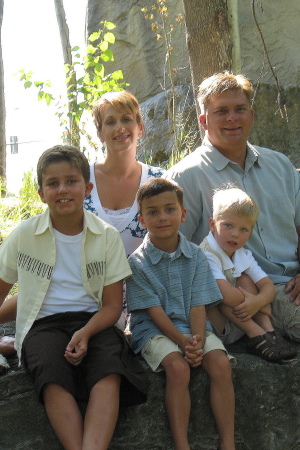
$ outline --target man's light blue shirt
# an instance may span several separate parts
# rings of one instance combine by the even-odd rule
[[[201,146],[167,171],[166,178],[176,181],[184,190],[184,204],[187,209],[186,221],[182,225],[180,229],[186,237],[199,245],[209,231],[208,219],[212,216],[212,201],[213,191],[231,182],[252,196],[258,203],[260,210],[260,214],[251,236],[245,247],[251,250],[254,257],[260,266],[268,275],[274,283],[285,283],[300,271],[299,261],[297,256],[298,238],[296,227],[300,226],[300,181],[299,174],[284,154],[268,149],[247,144],[247,154],[244,171],[240,166],[223,155],[205,138]]]

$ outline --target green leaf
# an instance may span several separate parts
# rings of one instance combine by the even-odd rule
[[[104,75],[104,68],[103,64],[99,63],[97,64],[96,65],[94,70],[97,75],[101,77],[105,76]]]
[[[30,81],[25,81],[24,85],[25,89],[30,88],[32,86],[32,82]]]
[[[99,31],[97,32],[95,32],[90,35],[88,39],[91,42],[93,42],[99,39],[101,34],[102,34],[102,30],[101,32]]]
[[[114,71],[111,75],[113,79],[117,81],[117,80],[122,79],[123,79],[123,74],[122,70],[116,70],[118,71]]]
[[[114,60],[112,51],[109,49],[108,49],[101,55],[101,59],[106,62],[108,61],[112,61]]]
[[[87,54],[94,54],[96,51],[98,49],[90,44],[86,47],[86,50]]]
[[[104,41],[100,43],[99,46],[100,50],[104,52],[105,51],[108,49],[108,42],[106,41]]]
[[[115,37],[113,33],[109,32],[107,32],[106,34],[105,32],[103,39],[108,42],[112,44],[115,43]]]
[[[116,26],[114,23],[110,22],[104,22],[105,27],[109,30],[111,30],[115,28]]]

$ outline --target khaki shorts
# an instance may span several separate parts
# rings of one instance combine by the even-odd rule
[[[164,370],[161,365],[161,361],[169,354],[173,352],[178,352],[184,354],[180,347],[167,337],[163,335],[156,335],[149,340],[141,350],[141,354],[150,367],[153,371],[158,372]],[[205,337],[205,344],[203,348],[203,355],[213,350],[223,350],[226,354],[229,360],[233,363],[235,362],[235,358],[228,354],[228,353],[220,339],[213,333],[210,331],[206,330]],[[191,337],[190,333],[185,335],[186,336]]]
[[[245,333],[233,323],[229,321],[226,317],[225,320],[224,331],[222,334],[220,333],[213,327],[214,332],[218,338],[222,341],[224,345],[228,345],[233,343],[237,341],[242,337],[246,334]]]
[[[279,329],[287,336],[291,339],[297,342],[300,342],[300,306],[295,305],[295,303],[289,301],[290,293],[286,294],[285,291],[285,285],[276,285],[276,294],[275,298],[271,304],[272,310],[272,319],[273,326]]]

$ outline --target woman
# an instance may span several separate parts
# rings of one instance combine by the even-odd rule
[[[164,170],[157,167],[150,166],[136,160],[137,146],[138,140],[143,136],[144,128],[140,108],[136,99],[133,95],[125,91],[119,92],[110,92],[103,95],[93,108],[93,116],[99,137],[106,150],[106,155],[104,160],[91,165],[91,182],[95,185],[90,196],[84,200],[84,206],[102,219],[119,230],[128,257],[140,244],[145,234],[145,230],[138,221],[138,211],[135,197],[139,186],[151,178],[163,176]]]
[[[144,126],[141,111],[137,99],[130,93],[126,91],[105,93],[93,107],[93,116],[98,135],[106,150],[105,160],[91,164],[91,181],[94,186],[90,196],[85,199],[84,207],[92,212],[103,220],[112,225],[119,231],[128,256],[140,245],[146,232],[138,220],[138,211],[135,197],[139,186],[149,179],[162,176],[165,171],[157,167],[150,166],[136,160],[137,144],[144,132]],[[17,295],[15,295],[1,306],[0,323],[15,320]],[[120,327],[124,329],[126,320],[126,307],[124,301],[124,309],[119,322]],[[4,353],[8,344],[3,337],[0,341]]]

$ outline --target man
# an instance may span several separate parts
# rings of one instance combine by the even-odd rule
[[[229,182],[245,191],[257,201],[260,209],[260,215],[247,246],[252,252],[258,263],[276,285],[276,297],[272,306],[273,324],[282,330],[290,338],[300,342],[300,273],[298,236],[300,232],[300,184],[299,175],[286,156],[281,153],[249,144],[248,138],[255,119],[250,104],[253,87],[249,80],[242,75],[234,75],[228,72],[222,72],[214,75],[204,80],[199,87],[198,101],[201,109],[200,122],[205,131],[205,137],[202,145],[168,171],[166,177],[176,181],[184,189],[187,212],[186,220],[182,225],[181,230],[186,237],[199,245],[209,230],[208,220],[212,213],[212,196],[214,190]],[[251,312],[245,306],[244,317]]]

